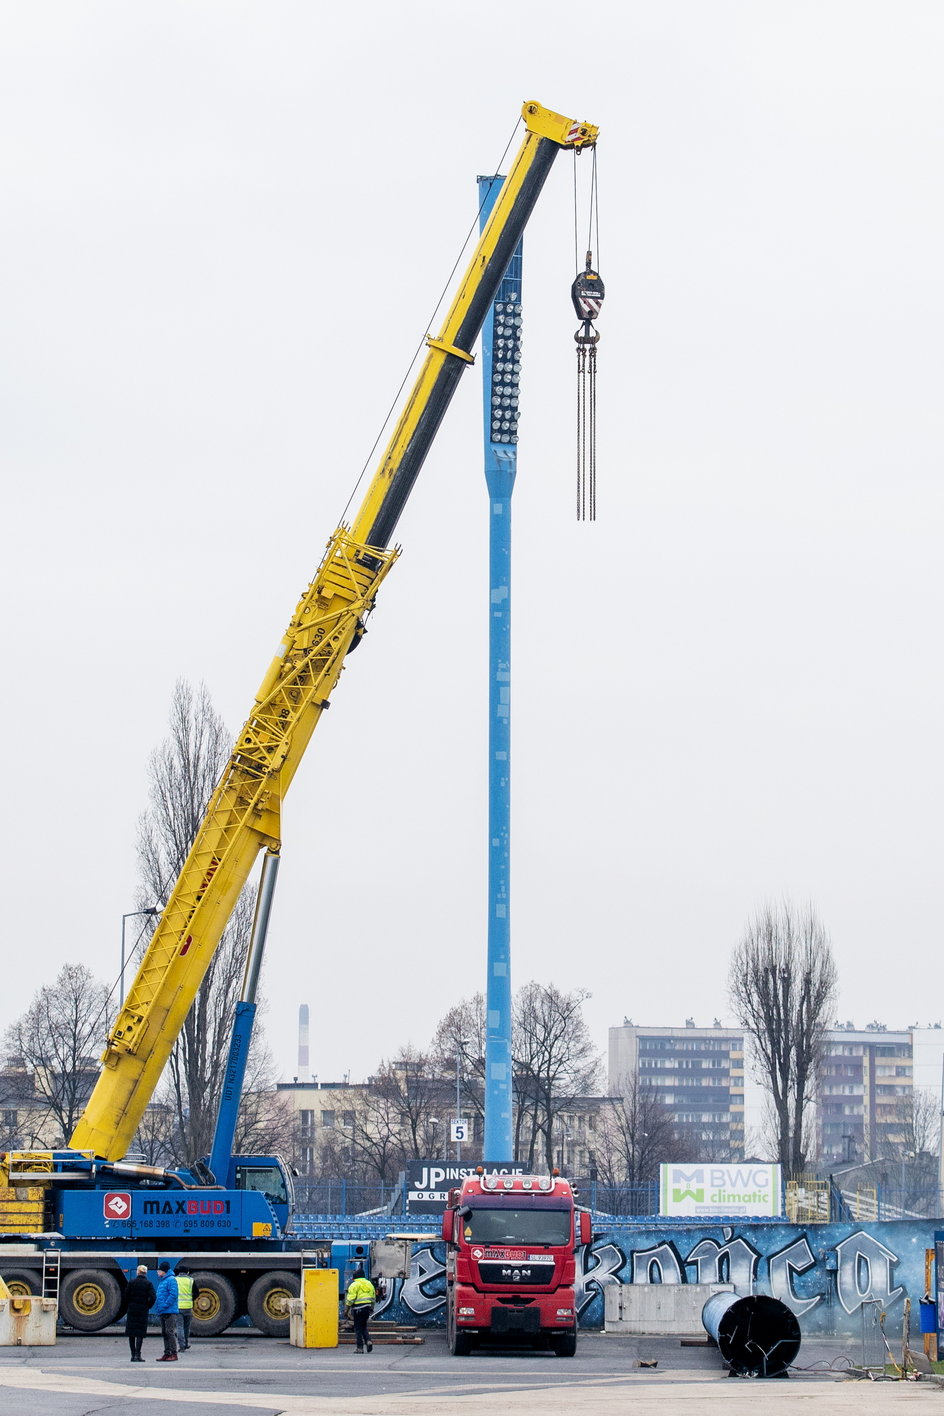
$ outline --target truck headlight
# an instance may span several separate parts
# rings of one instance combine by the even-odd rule
[[[475,1316],[475,1309],[472,1307],[461,1307],[457,1309],[458,1316]]]
[[[573,1310],[569,1308],[559,1308],[557,1311],[557,1317],[560,1319],[564,1318],[569,1319],[573,1319]]]

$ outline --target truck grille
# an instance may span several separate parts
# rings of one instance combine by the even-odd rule
[[[481,1280],[484,1284],[501,1285],[550,1285],[553,1281],[554,1263],[503,1262],[480,1262],[478,1266]]]

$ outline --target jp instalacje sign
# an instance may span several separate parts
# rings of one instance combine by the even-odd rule
[[[477,1167],[480,1163],[486,1173],[527,1174],[525,1165],[515,1162],[473,1162],[466,1164],[437,1160],[421,1160],[409,1161],[407,1172],[408,1214],[441,1213],[447,1206],[449,1189],[460,1187],[463,1179],[475,1175]]]
[[[736,1215],[777,1216],[781,1214],[781,1168],[779,1164],[748,1164],[729,1166],[690,1164],[661,1164],[660,1169],[660,1213],[664,1215]]]

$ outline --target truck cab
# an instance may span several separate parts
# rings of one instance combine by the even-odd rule
[[[493,1339],[524,1341],[551,1347],[560,1356],[573,1356],[576,1350],[577,1322],[574,1292],[576,1247],[590,1242],[590,1213],[577,1208],[571,1183],[555,1174],[526,1176],[478,1173],[450,1193],[448,1206],[443,1216],[442,1236],[447,1245],[447,1337],[453,1355],[467,1355],[475,1343]]]

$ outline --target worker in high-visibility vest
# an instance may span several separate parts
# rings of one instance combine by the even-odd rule
[[[355,1269],[352,1281],[347,1290],[345,1301],[346,1312],[352,1317],[355,1335],[357,1353],[372,1352],[373,1346],[368,1337],[368,1324],[376,1298],[376,1292],[372,1283],[365,1277],[363,1268],[359,1266]]]
[[[178,1302],[179,1351],[188,1351],[190,1344],[189,1340],[193,1309],[193,1281],[190,1269],[179,1265],[177,1270]]]

